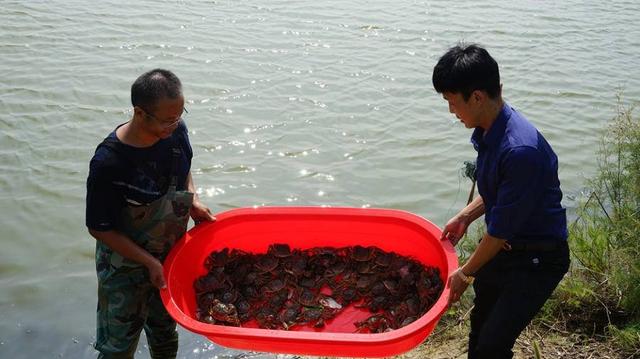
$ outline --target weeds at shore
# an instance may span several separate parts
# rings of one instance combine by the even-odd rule
[[[570,225],[569,241],[573,262],[570,271],[543,310],[540,320],[547,321],[560,318],[566,331],[594,336],[598,335],[610,340],[627,353],[637,353],[640,347],[640,122],[633,114],[633,108],[624,106],[619,98],[617,114],[604,134],[598,160],[598,173],[590,183],[591,192],[578,210],[576,219]]]

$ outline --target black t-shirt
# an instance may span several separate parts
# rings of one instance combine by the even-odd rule
[[[86,224],[88,228],[99,231],[105,231],[120,228],[120,218],[123,208],[128,205],[144,205],[154,201],[166,193],[170,182],[173,162],[172,149],[174,145],[181,150],[175,168],[177,179],[177,190],[186,190],[186,179],[191,167],[192,151],[189,140],[186,126],[182,120],[178,127],[169,138],[160,140],[150,147],[139,148],[124,144],[117,139],[115,129],[106,139],[114,148],[103,145],[98,146],[90,163],[89,175],[87,181],[86,214]]]

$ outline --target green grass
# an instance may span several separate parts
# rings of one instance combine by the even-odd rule
[[[577,217],[569,226],[569,240],[572,256],[572,265],[570,271],[546,305],[539,317],[540,321],[562,318],[567,329],[581,332],[602,335],[626,350],[635,351],[640,348],[640,121],[634,116],[632,107],[625,107],[619,98],[617,114],[611,121],[603,136],[598,159],[598,171],[595,177],[588,182],[591,192],[577,210]]]

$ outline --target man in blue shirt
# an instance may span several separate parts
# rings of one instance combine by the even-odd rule
[[[558,160],[550,145],[529,121],[502,99],[498,65],[485,49],[474,45],[461,45],[449,49],[439,60],[434,69],[432,79],[434,87],[449,104],[449,109],[467,128],[474,129],[471,142],[478,153],[476,163],[476,178],[480,195],[446,223],[441,240],[448,239],[455,245],[473,221],[485,214],[486,231],[468,261],[449,277],[451,292],[450,303],[456,302],[472,282],[475,292],[474,307],[471,314],[468,357],[473,359],[482,358],[513,358],[512,349],[516,339],[549,297],[568,269],[569,257],[565,209],[561,205],[562,194],[558,177]]]
[[[158,291],[165,287],[162,263],[175,243],[185,233],[189,216],[197,222],[215,220],[208,208],[198,200],[190,172],[192,153],[186,126],[182,118],[184,102],[180,80],[169,70],[155,69],[140,76],[131,86],[132,118],[112,131],[97,148],[91,162],[87,181],[86,222],[89,232],[96,240],[95,258],[98,283],[97,333],[95,347],[100,353],[98,358],[133,358],[141,331],[145,331],[152,358],[176,358],[178,346],[176,323],[164,308]]]

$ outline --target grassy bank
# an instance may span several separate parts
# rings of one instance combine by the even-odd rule
[[[569,273],[545,308],[539,319],[547,321],[559,318],[567,331],[599,336],[617,346],[623,352],[640,356],[640,120],[633,113],[633,108],[625,107],[619,99],[617,113],[604,134],[599,154],[597,175],[589,183],[590,192],[577,212],[577,217],[570,225],[570,241],[573,263]]]

